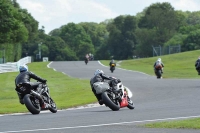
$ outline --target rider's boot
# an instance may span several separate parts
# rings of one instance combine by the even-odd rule
[[[23,104],[24,104],[22,96],[18,93],[17,93],[19,100],[20,103]]]

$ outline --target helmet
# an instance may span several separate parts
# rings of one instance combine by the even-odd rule
[[[28,66],[26,65],[22,65],[24,66],[20,66],[19,69],[20,72],[28,71]]]
[[[161,62],[161,58],[157,58],[159,59],[157,61]]]
[[[101,74],[105,73],[101,70],[97,69],[94,74],[95,76],[99,74]]]

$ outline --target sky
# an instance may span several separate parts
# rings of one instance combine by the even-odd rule
[[[111,19],[116,17],[120,15],[135,15],[140,12],[141,12],[147,7],[154,3],[161,2],[159,3],[165,2],[169,2],[175,10],[190,11],[200,11],[200,0],[17,0],[21,8],[26,9],[27,9],[30,14],[39,22],[39,29],[43,26],[45,27],[45,33],[49,34],[48,33],[53,30],[67,24],[71,22],[75,23],[86,22],[94,22],[99,23],[104,21],[107,19]]]

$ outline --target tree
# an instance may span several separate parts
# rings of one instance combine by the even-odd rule
[[[85,31],[90,37],[92,41],[93,46],[94,44],[95,49],[97,49],[104,43],[108,36],[108,32],[106,28],[106,24],[100,23],[102,24],[98,24],[93,22],[82,22],[84,23],[79,23],[84,29]]]
[[[77,24],[72,23],[68,23],[68,24],[61,27],[61,31],[60,36],[70,48],[72,50],[75,52],[78,59],[84,59],[85,54],[90,53],[94,53],[94,45],[93,47],[92,42],[90,36],[86,34],[86,33],[82,26]]]
[[[134,34],[136,27],[136,18],[133,16],[127,15],[129,16],[119,16],[114,19],[113,23],[109,24],[107,27],[108,30],[110,34],[109,33],[108,45],[109,51],[111,56],[114,56],[115,59],[125,59],[132,58],[133,54],[133,50],[135,49],[136,43],[135,32]]]
[[[153,39],[156,38],[156,31],[155,29],[151,29],[143,28],[141,29],[137,29],[136,32],[136,36],[138,43],[137,47],[136,45],[136,50],[135,55],[141,57],[147,57],[152,56],[152,45],[153,47],[156,43],[156,40]]]
[[[197,11],[190,13],[187,18],[186,22],[190,25],[193,25],[200,24],[200,11]]]
[[[157,3],[153,4],[147,8],[147,10],[145,16],[142,17],[138,25],[140,29],[141,28],[154,29],[156,30],[156,44],[161,46],[175,34],[178,28],[180,23],[178,22],[180,21],[177,17],[177,15],[173,7],[167,2],[163,2],[165,3]]]
[[[197,30],[190,32],[186,39],[185,38],[184,44],[182,50],[183,51],[187,51],[200,49],[200,29],[197,29]]]
[[[50,31],[49,35],[52,36],[59,36],[61,31],[60,32],[60,28],[56,28],[58,29],[55,29],[51,31]]]

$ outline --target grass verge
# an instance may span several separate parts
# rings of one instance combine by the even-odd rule
[[[153,128],[169,128],[184,129],[200,129],[200,118],[193,118],[195,119],[181,120],[177,120],[162,122],[149,123],[144,125],[142,125],[142,127]]]
[[[130,70],[138,71],[143,72],[150,75],[155,75],[154,72],[153,65],[156,60],[160,57],[165,65],[164,70],[163,78],[199,78],[200,76],[198,75],[194,65],[196,61],[200,54],[200,50],[194,50],[196,51],[184,52],[176,54],[166,55],[157,57],[145,58],[128,60],[124,60],[120,63],[118,64],[121,65],[116,67],[118,67]],[[101,63],[107,66],[108,66],[109,62],[110,61],[104,60],[102,60]]]

